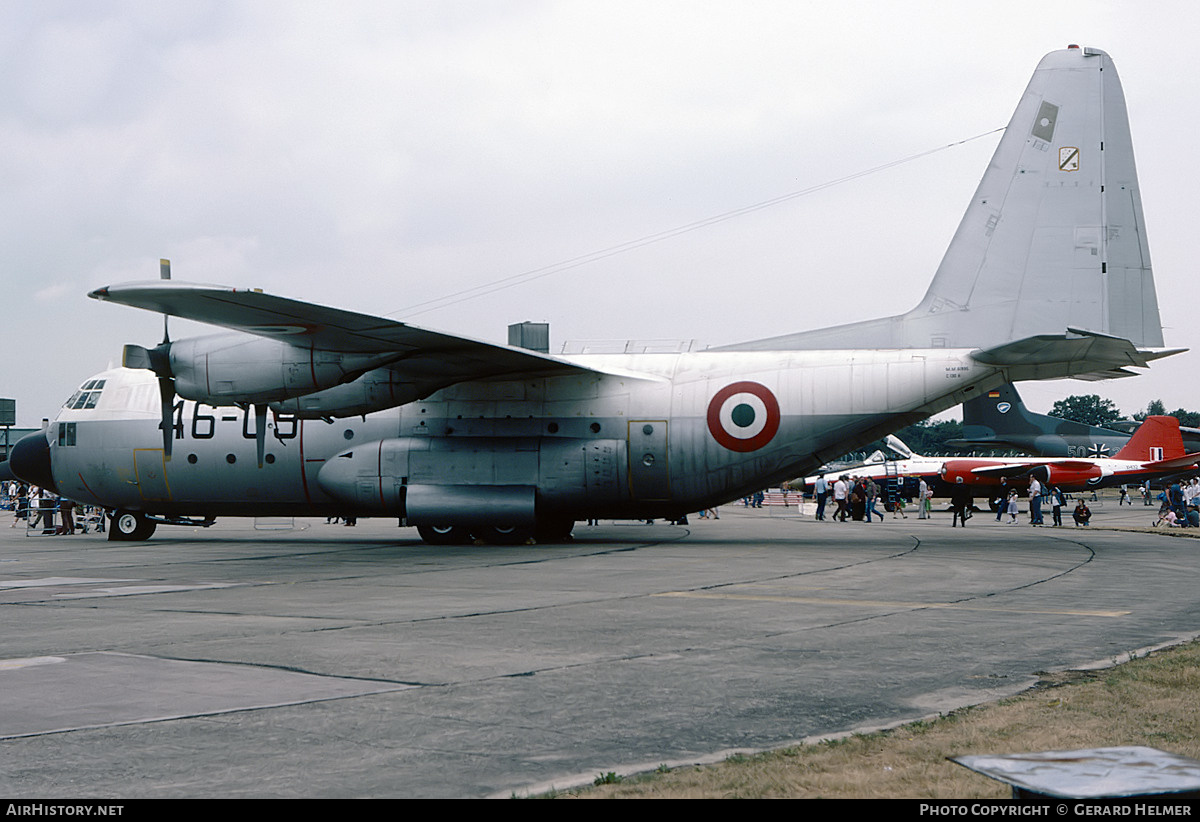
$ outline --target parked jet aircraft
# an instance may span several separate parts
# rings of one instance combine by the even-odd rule
[[[884,499],[889,502],[898,496],[910,499],[917,497],[920,479],[926,479],[928,489],[935,490],[935,496],[949,496],[949,491],[941,487],[940,475],[946,458],[925,456],[912,452],[904,442],[890,434],[885,440],[887,447],[900,457],[890,457],[882,450],[875,451],[864,462],[824,470],[819,472],[831,483],[841,476],[871,478],[882,486]],[[819,475],[814,474],[803,479],[803,489],[805,493],[812,493]]]
[[[1200,453],[1186,453],[1177,418],[1168,416],[1149,416],[1114,457],[1039,458],[963,458],[929,457],[914,454],[901,442],[889,436],[889,445],[904,456],[899,459],[889,459],[879,451],[862,463],[826,473],[827,479],[842,475],[866,477],[894,486],[894,491],[911,496],[918,480],[924,478],[935,496],[951,496],[955,488],[966,485],[978,490],[977,494],[991,494],[999,487],[1025,487],[1033,476],[1046,486],[1057,485],[1065,491],[1088,490],[1167,478],[1194,469],[1200,471]],[[816,475],[804,479],[805,489],[812,489]]]
[[[1119,451],[1129,442],[1130,432],[1098,427],[1047,415],[1033,413],[1025,407],[1015,386],[1005,385],[979,395],[963,404],[963,436],[949,443],[955,447],[1013,449],[1041,456],[1103,457]],[[1189,452],[1200,451],[1200,430],[1180,427],[1185,450]]]
[[[1199,469],[1200,453],[1185,453],[1177,418],[1168,416],[1148,416],[1122,449],[1114,457],[1038,458],[963,458],[946,460],[939,475],[945,484],[995,488],[1017,482],[1025,484],[1031,477],[1048,486],[1057,486],[1065,490],[1078,490],[1140,483]]]
[[[1046,55],[1025,91],[924,299],[906,314],[693,353],[556,356],[444,334],[389,320],[242,289],[164,281],[106,286],[89,296],[233,329],[214,336],[125,347],[126,367],[86,381],[45,433],[23,439],[13,453],[13,472],[78,500],[114,510],[113,539],[145,539],[157,523],[228,515],[349,514],[399,517],[431,542],[563,537],[582,518],[674,518],[794,477],[880,436],[1014,380],[1123,375],[1169,352],[1163,343],[1123,93],[1110,58],[1103,51],[1073,47]]]

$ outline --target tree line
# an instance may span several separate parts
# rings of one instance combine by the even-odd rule
[[[1055,402],[1048,415],[1096,426],[1103,427],[1123,418],[1113,401],[1095,394],[1089,395],[1073,395]],[[1163,415],[1176,417],[1183,427],[1200,427],[1200,412],[1192,411],[1181,408],[1168,412],[1160,398],[1148,403],[1146,410],[1133,413],[1131,417],[1139,422],[1152,415]]]

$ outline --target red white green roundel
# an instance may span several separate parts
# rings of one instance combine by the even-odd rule
[[[778,402],[770,390],[757,382],[743,381],[729,385],[718,392],[710,401],[707,412],[707,423],[711,434],[718,443],[729,450],[744,452],[756,451],[769,443],[778,430],[780,422],[780,411]]]

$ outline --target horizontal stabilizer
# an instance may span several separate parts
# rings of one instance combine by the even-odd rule
[[[1136,347],[1128,340],[1086,331],[1072,329],[1063,335],[1039,335],[972,352],[971,357],[982,364],[1006,368],[1010,382],[1096,374],[1113,376],[1129,367],[1145,368],[1151,360],[1177,353],[1187,349],[1144,349]]]
[[[1168,459],[1150,463],[1143,467],[1147,470],[1152,470],[1156,471],[1163,470],[1167,471],[1174,470],[1184,470],[1200,463],[1200,453],[1193,453],[1172,459]]]

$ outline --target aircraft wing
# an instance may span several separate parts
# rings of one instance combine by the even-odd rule
[[[971,469],[971,473],[983,476],[996,477],[1012,477],[1021,476],[1028,473],[1031,469],[1043,463],[1005,463],[1001,464],[976,467]]]
[[[388,366],[414,380],[449,384],[464,380],[513,375],[543,376],[604,373],[552,356],[425,329],[393,320],[271,295],[257,290],[163,280],[105,286],[89,293],[91,297],[227,328],[302,346],[348,353],[396,353],[396,361]],[[644,378],[648,375],[624,374]]]
[[[1007,463],[990,466],[982,466],[971,469],[971,473],[983,476],[1015,477],[1030,473],[1032,469],[1042,466],[1048,466],[1067,471],[1081,471],[1094,468],[1096,463],[1087,460],[1069,459],[1048,459],[1044,460],[1032,460],[1016,463]]]

